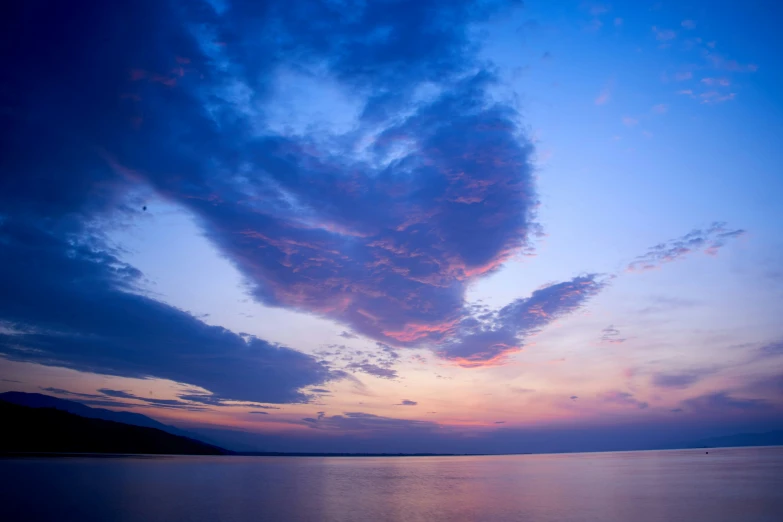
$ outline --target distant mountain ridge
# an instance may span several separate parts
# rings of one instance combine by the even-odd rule
[[[60,398],[44,394],[11,391],[0,394],[0,400],[14,404],[34,408],[52,408],[84,417],[117,422],[137,426],[159,429],[175,435],[193,438],[192,434],[169,425],[160,422],[142,414],[130,412],[119,412],[101,408],[96,408],[88,406],[79,402]]]
[[[85,417],[54,408],[24,406],[0,400],[0,419],[3,427],[0,431],[0,453],[84,453],[196,455],[227,455],[233,452],[200,441],[172,434],[156,428],[138,426],[114,421]]]

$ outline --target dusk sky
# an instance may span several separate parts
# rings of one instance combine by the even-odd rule
[[[669,441],[783,428],[783,41],[778,35],[783,9],[776,1],[565,1],[140,0],[131,2],[26,0],[3,17],[0,177],[0,389],[45,393],[99,407],[138,412],[239,448],[280,451],[444,451],[480,453],[632,448]]]

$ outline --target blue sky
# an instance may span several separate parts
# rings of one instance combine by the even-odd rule
[[[779,427],[783,424],[781,326],[783,243],[780,68],[774,21],[780,8],[764,2],[245,2],[139,2],[123,7],[85,0],[68,4],[26,1],[6,23],[18,42],[7,70],[3,98],[4,147],[0,196],[0,375],[2,388],[39,391],[141,412],[255,448],[342,451],[358,444],[369,451],[442,447],[478,452],[633,447],[654,443],[648,428],[654,424],[659,441]]]

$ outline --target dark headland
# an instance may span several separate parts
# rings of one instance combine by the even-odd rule
[[[159,429],[132,425],[113,421],[84,417],[54,408],[36,408],[0,401],[0,417],[3,427],[0,431],[0,453],[104,453],[119,454],[224,455],[232,453],[222,448],[189,438],[168,433]]]

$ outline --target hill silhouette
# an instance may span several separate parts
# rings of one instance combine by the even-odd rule
[[[93,453],[223,455],[232,453],[225,449],[185,437],[171,434],[156,428],[138,426],[107,420],[84,417],[54,408],[36,408],[0,401],[0,419],[4,428],[0,431],[0,452]]]
[[[173,426],[167,425],[142,414],[122,411],[116,411],[100,408],[91,407],[76,401],[59,398],[44,394],[11,391],[0,394],[0,400],[14,404],[35,408],[53,408],[84,417],[113,421],[132,425],[159,429],[177,435],[191,437],[192,435]]]

